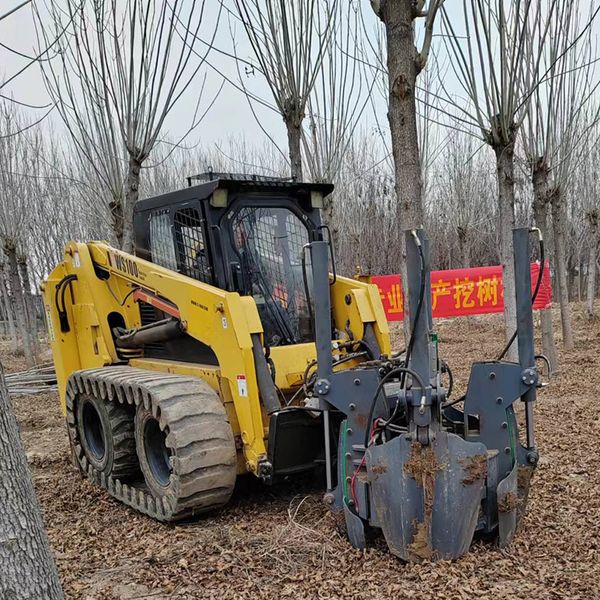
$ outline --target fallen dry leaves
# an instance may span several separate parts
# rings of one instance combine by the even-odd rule
[[[268,489],[253,479],[241,479],[228,509],[184,525],[161,525],[126,508],[79,477],[69,461],[67,442],[56,395],[17,398],[15,402],[45,519],[68,598],[293,598],[480,598],[509,599],[600,598],[600,478],[598,390],[600,386],[600,323],[589,323],[575,307],[576,350],[561,355],[561,374],[540,396],[536,409],[537,438],[542,458],[533,481],[527,513],[513,544],[504,551],[477,541],[469,554],[457,561],[406,565],[389,554],[382,539],[375,539],[365,552],[354,550],[344,538],[335,518],[321,502],[321,490],[315,482],[299,480]],[[477,319],[446,321],[438,323],[442,350],[464,390],[470,360],[493,357],[503,344],[499,317],[482,317]]]

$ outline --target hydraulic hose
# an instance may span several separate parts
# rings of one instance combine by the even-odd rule
[[[67,275],[61,279],[55,288],[55,305],[58,313],[61,331],[61,332],[66,333],[70,331],[70,329],[65,303],[65,295],[68,284],[78,279],[77,275]],[[60,296],[60,303],[59,300],[59,294]]]
[[[421,272],[419,294],[419,298],[407,349],[404,363],[405,367],[397,367],[388,372],[381,380],[370,406],[369,415],[367,422],[368,426],[365,432],[365,449],[368,443],[371,424],[378,396],[384,383],[389,380],[392,374],[401,374],[401,390],[404,390],[406,385],[406,375],[410,374],[413,378],[417,380],[424,395],[425,391],[425,386],[420,376],[414,371],[408,367],[410,358],[414,344],[416,327],[421,314],[425,291],[425,263],[422,245],[415,230],[411,230],[411,234],[419,251]],[[396,416],[399,405],[397,401],[394,410],[385,423],[389,424]]]
[[[388,382],[391,378],[400,374],[409,375],[415,379],[419,385],[424,396],[425,390],[425,386],[423,380],[417,372],[407,367],[396,367],[387,373],[380,381],[376,389],[370,408],[367,423],[369,426],[373,419],[374,412],[378,398],[384,384]],[[370,426],[365,431],[365,449],[367,448],[370,435]],[[390,422],[393,416],[384,423],[384,425]],[[397,401],[394,413],[395,413],[399,404]]]

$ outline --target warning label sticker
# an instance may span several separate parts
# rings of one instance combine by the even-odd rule
[[[46,303],[45,307],[46,323],[50,342],[54,342],[55,338],[54,329],[51,316],[51,310],[50,306]]]
[[[248,392],[246,376],[242,375],[238,375],[237,378],[238,394],[242,397],[246,397],[248,396]]]

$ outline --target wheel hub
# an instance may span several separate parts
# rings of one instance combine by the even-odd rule
[[[171,454],[169,449],[166,445],[166,436],[165,432],[161,430],[157,419],[148,419],[144,426],[144,448],[150,469],[154,477],[159,484],[165,487],[169,485],[172,469],[170,460]]]
[[[101,461],[104,457],[106,450],[105,434],[101,419],[95,406],[89,402],[85,402],[82,411],[82,422],[83,430],[88,449],[96,460]]]

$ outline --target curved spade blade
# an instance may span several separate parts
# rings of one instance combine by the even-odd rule
[[[456,435],[438,431],[435,440],[427,447],[413,441],[406,435],[400,436],[387,443],[369,448],[367,452],[367,469],[370,486],[371,504],[392,553],[407,561],[418,562],[423,560],[454,559],[468,551],[476,527],[487,469],[487,452],[484,444],[468,442]]]
[[[497,487],[498,519],[499,546],[504,547],[511,543],[517,526],[517,510],[519,505],[518,490],[518,465],[515,461],[515,464],[509,475],[500,482]]]
[[[354,548],[363,549],[366,547],[364,524],[361,518],[353,512],[350,509],[345,500],[344,501],[344,512],[347,534],[350,542]]]

